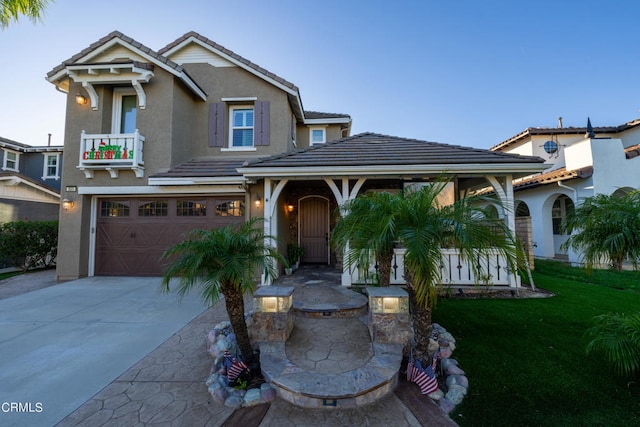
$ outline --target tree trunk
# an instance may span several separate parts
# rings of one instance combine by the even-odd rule
[[[415,291],[410,282],[407,282],[407,287],[406,289],[409,296],[409,301],[412,321],[414,334],[415,348],[415,352],[414,357],[418,358],[428,355],[429,337],[432,319],[431,316],[431,308],[422,306],[418,304]]]
[[[226,310],[233,330],[236,337],[236,341],[239,349],[242,356],[242,360],[249,364],[253,362],[254,356],[248,333],[248,329],[245,320],[244,302],[243,295],[239,288],[230,283],[226,283],[221,286],[221,291],[225,299]]]
[[[378,266],[379,282],[379,286],[386,287],[390,286],[390,279],[393,257],[394,253],[392,249],[390,252],[380,254],[378,258]]]

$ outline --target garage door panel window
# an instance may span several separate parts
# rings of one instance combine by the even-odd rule
[[[100,212],[101,217],[127,217],[130,215],[130,211],[129,202],[123,201],[104,201],[104,199],[101,203],[101,207]]]
[[[245,213],[245,205],[243,201],[228,201],[220,203],[216,206],[216,216],[231,217],[244,217]]]
[[[185,216],[189,217],[196,216],[206,216],[206,202],[202,201],[178,200],[176,206],[176,216]]]
[[[155,200],[143,204],[139,206],[138,211],[138,217],[148,217],[150,216],[154,217],[163,216],[168,216],[168,200]]]

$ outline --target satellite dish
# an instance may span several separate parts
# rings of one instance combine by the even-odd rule
[[[552,140],[549,140],[545,142],[543,146],[546,153],[551,155],[557,153],[559,148],[557,142],[556,142]]]

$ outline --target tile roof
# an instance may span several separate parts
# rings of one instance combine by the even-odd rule
[[[304,115],[306,119],[329,119],[342,118],[346,118],[350,119],[351,117],[350,115],[341,113],[331,113],[312,111],[305,110]]]
[[[516,180],[514,180],[513,185],[514,190],[522,190],[536,187],[561,181],[564,181],[576,178],[584,179],[593,175],[593,167],[589,166],[585,167],[569,171],[567,171],[565,167],[559,168],[552,171],[531,176]]]
[[[311,166],[315,167],[393,165],[443,165],[476,164],[507,164],[520,163],[541,164],[545,161],[538,157],[526,156],[490,151],[482,149],[452,145],[371,133],[362,133],[356,135],[290,153],[281,154],[248,162],[244,167],[252,168],[271,167],[300,167]]]
[[[81,58],[113,39],[117,38],[135,47],[158,61],[179,72],[184,72],[181,66],[172,61],[151,49],[118,31],[113,31],[92,44],[78,53],[67,59],[47,73],[47,77],[52,77],[67,66],[76,63]]]
[[[159,50],[158,53],[162,55],[169,50],[192,37],[227,55],[241,63],[268,77],[297,92],[299,88],[292,83],[246,59],[221,45],[205,37],[194,31],[191,31]]]
[[[628,147],[624,149],[625,155],[627,159],[631,159],[640,156],[640,144],[636,144],[636,145]]]
[[[172,178],[195,177],[225,177],[242,176],[236,170],[246,161],[242,160],[232,160],[204,159],[200,158],[191,160],[178,165],[165,172],[154,174],[150,178]]]
[[[529,137],[536,135],[583,135],[587,133],[587,127],[572,127],[552,128],[530,127],[516,135],[490,148],[491,151],[500,150]],[[640,125],[640,118],[617,126],[599,127],[593,127],[593,131],[597,134],[612,134],[619,133]]]

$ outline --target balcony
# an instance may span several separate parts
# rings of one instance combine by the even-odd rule
[[[101,170],[108,171],[112,178],[118,178],[119,170],[133,170],[137,178],[142,178],[144,174],[143,147],[145,138],[137,130],[132,134],[87,134],[83,130],[81,136],[81,140],[78,169],[84,172],[86,178],[94,178],[94,170]]]

